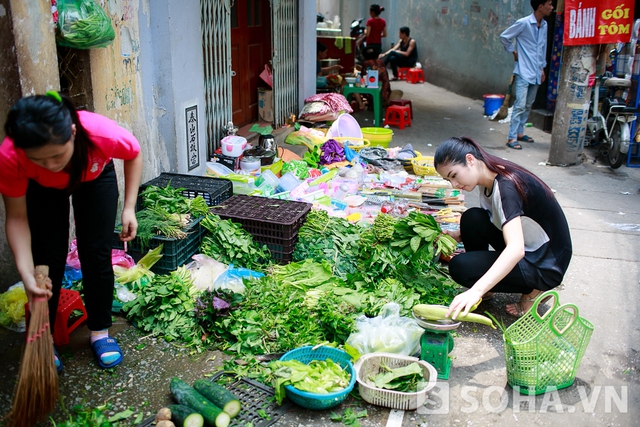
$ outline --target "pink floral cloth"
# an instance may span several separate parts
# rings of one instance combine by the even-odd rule
[[[342,94],[334,93],[323,93],[313,95],[305,99],[305,103],[314,102],[320,101],[326,104],[328,108],[326,112],[330,111],[336,113],[343,111],[348,113],[352,113],[353,111],[346,99]]]

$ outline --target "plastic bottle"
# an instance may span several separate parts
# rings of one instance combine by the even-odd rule
[[[343,184],[342,183],[335,191],[333,198],[337,200],[343,200],[346,195],[347,194],[349,189],[347,185]]]

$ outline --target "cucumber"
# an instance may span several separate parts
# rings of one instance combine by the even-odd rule
[[[223,409],[232,418],[238,415],[241,409],[241,401],[224,387],[212,381],[204,379],[199,379],[194,382],[193,387],[206,398],[217,406]]]
[[[170,405],[169,408],[171,411],[171,419],[177,427],[203,427],[204,423],[204,419],[201,414],[189,407],[184,405],[176,404],[178,405]]]
[[[181,379],[173,377],[171,381],[170,386],[171,393],[180,404],[190,407],[202,415],[205,421],[209,424],[216,427],[227,427],[230,423],[230,416],[212,403]]]

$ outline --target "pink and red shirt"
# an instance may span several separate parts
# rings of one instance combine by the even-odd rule
[[[136,138],[127,130],[118,125],[115,121],[101,115],[85,111],[78,111],[79,121],[85,129],[95,148],[89,152],[89,160],[82,178],[83,182],[94,180],[100,175],[107,164],[114,158],[126,160],[133,160],[140,151],[140,145]],[[0,146],[0,193],[8,197],[23,197],[26,193],[29,179],[32,179],[45,187],[64,189],[68,186],[69,174],[63,170],[59,172],[52,172],[34,163],[28,159],[23,150],[16,148],[11,138],[6,137]]]

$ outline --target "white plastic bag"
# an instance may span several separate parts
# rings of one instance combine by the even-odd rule
[[[382,352],[411,356],[419,351],[420,339],[424,331],[413,318],[399,316],[400,306],[394,302],[384,305],[379,316],[372,318],[361,316],[356,320],[357,332],[352,333],[347,340],[348,344],[363,354]]]
[[[220,275],[224,273],[228,268],[228,266],[203,254],[197,254],[192,256],[193,261],[187,265],[187,269],[190,271],[194,286],[200,290],[210,290],[214,289],[214,284]]]

